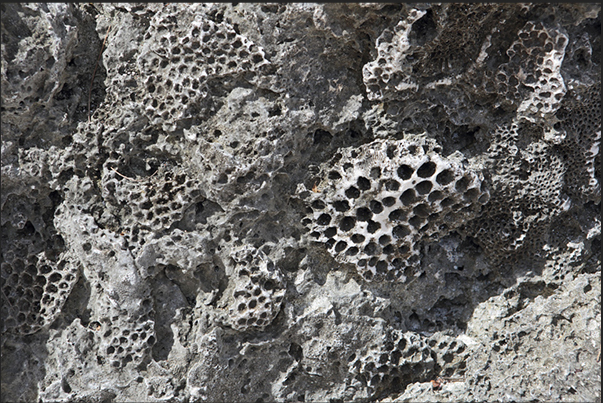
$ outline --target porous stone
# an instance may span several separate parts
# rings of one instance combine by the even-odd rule
[[[310,228],[310,237],[325,243],[332,255],[341,263],[354,263],[361,275],[367,280],[381,279],[406,281],[413,277],[419,262],[419,243],[424,240],[435,241],[472,219],[490,197],[477,174],[464,168],[461,155],[453,155],[446,159],[437,153],[441,149],[435,144],[419,139],[392,141],[378,140],[360,147],[342,150],[322,168],[321,176],[310,191],[301,186],[300,192],[305,193],[310,214],[305,220]]]
[[[279,313],[285,294],[285,284],[279,269],[260,251],[253,251],[246,247],[233,253],[231,257],[234,267],[232,298],[229,302],[227,321],[234,329],[242,331],[252,328],[265,329]]]
[[[227,402],[600,401],[601,250],[600,177],[601,109],[600,4],[564,4],[180,3],[1,4],[1,188],[0,289],[2,321],[1,401],[13,402]]]

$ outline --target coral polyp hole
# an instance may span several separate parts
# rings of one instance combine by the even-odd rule
[[[372,167],[370,173],[370,177],[374,179],[379,179],[381,175],[381,168],[379,167]]]
[[[359,197],[360,197],[360,193],[359,189],[353,186],[349,188],[345,191],[346,198],[347,197],[351,199],[355,199]]]
[[[348,231],[355,227],[356,221],[356,219],[352,217],[346,216],[341,221],[339,225],[339,228],[343,231]]]
[[[403,255],[407,254],[410,250],[410,246],[407,244],[403,244],[398,248],[398,252],[402,255]]]
[[[367,255],[372,256],[377,254],[379,250],[379,248],[377,244],[373,242],[370,242],[364,249],[364,253]]]
[[[337,231],[336,227],[330,227],[326,229],[324,233],[325,237],[330,238],[336,236],[337,232]]]
[[[356,247],[351,247],[346,251],[346,255],[350,256],[354,256],[359,253],[359,249]]]
[[[436,176],[436,180],[439,184],[444,186],[449,184],[450,183],[454,180],[454,173],[450,170],[446,169],[441,172]]]
[[[455,202],[452,198],[448,197],[446,198],[445,198],[440,202],[440,206],[443,208],[446,208],[454,204]]]
[[[413,216],[408,221],[410,225],[417,229],[421,227],[424,222],[424,219],[418,216]]]
[[[399,189],[400,185],[400,183],[395,180],[392,179],[385,182],[385,186],[386,190],[391,191],[396,191]]]
[[[444,196],[444,194],[440,191],[435,191],[431,193],[430,193],[428,197],[428,201],[433,202],[439,200],[441,200]]]
[[[379,261],[378,261],[376,265],[377,273],[382,274],[388,273],[387,272],[388,265],[386,261],[381,260]]]
[[[461,193],[466,191],[470,183],[470,179],[468,177],[464,176],[456,182],[455,187],[458,192]]]
[[[369,203],[369,207],[372,212],[376,214],[378,214],[382,212],[383,210],[383,205],[379,202],[375,200],[373,200]]]
[[[428,217],[430,213],[430,210],[428,205],[426,204],[418,204],[413,210],[414,214],[420,217]]]
[[[402,165],[398,168],[397,173],[398,175],[401,179],[406,180],[410,179],[414,171],[415,170],[411,167],[407,165]]]
[[[404,225],[397,225],[392,231],[392,235],[397,238],[400,239],[405,237],[411,233],[410,229],[406,226]]]
[[[333,206],[337,212],[344,212],[349,210],[350,208],[348,201],[344,200],[339,200],[334,202],[333,201]]]
[[[335,246],[335,251],[338,253],[344,250],[348,247],[347,243],[344,241],[339,241]]]
[[[406,218],[406,213],[401,209],[396,209],[391,212],[388,217],[390,221],[394,222],[399,221],[400,221]]]
[[[367,228],[368,232],[372,234],[379,230],[381,228],[381,224],[372,220],[369,220],[368,223]]]
[[[320,215],[317,220],[317,224],[322,225],[320,226],[325,226],[329,224],[331,220],[331,216],[330,215],[325,213]]]
[[[415,186],[415,188],[420,195],[424,195],[429,193],[434,185],[429,181],[427,180],[419,183]]]
[[[356,214],[359,221],[367,221],[371,219],[373,214],[370,209],[365,207],[361,207],[356,210]]]
[[[432,176],[435,172],[436,168],[437,167],[435,163],[431,161],[429,161],[425,163],[417,170],[417,175],[422,178],[428,178]]]
[[[391,242],[391,238],[387,235],[384,235],[379,238],[379,243],[382,245],[386,245],[390,243]]]
[[[336,171],[330,171],[328,175],[328,179],[333,180],[337,180],[342,178],[340,173]]]
[[[400,201],[405,205],[410,205],[414,203],[416,199],[416,195],[414,190],[412,189],[407,189],[400,197]]]
[[[319,200],[315,200],[312,204],[312,208],[317,210],[321,210],[325,208],[326,206],[326,205],[323,201]]]
[[[369,190],[371,187],[371,183],[368,179],[361,176],[357,180],[357,185],[360,190],[363,191]]]
[[[393,254],[395,251],[395,249],[393,245],[391,244],[389,244],[383,247],[383,253],[387,255]]]
[[[393,197],[386,197],[382,200],[382,204],[386,207],[390,207],[393,206],[396,202],[395,198]]]
[[[351,240],[355,243],[360,243],[364,242],[365,238],[365,236],[360,234],[354,234],[351,236]]]
[[[468,189],[463,195],[465,200],[472,202],[474,201],[478,198],[479,194],[479,190],[475,188],[470,188],[472,189]]]

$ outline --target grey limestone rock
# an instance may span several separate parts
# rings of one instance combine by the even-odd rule
[[[526,401],[600,402],[601,296],[601,159],[601,51],[600,4],[324,3],[14,3],[1,5],[1,220],[0,295],[2,302],[2,402],[309,402]]]

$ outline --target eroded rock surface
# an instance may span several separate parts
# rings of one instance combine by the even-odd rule
[[[600,401],[601,256],[600,247],[601,32],[599,4],[190,4],[168,3],[60,4],[2,4],[2,136],[1,195],[2,401],[80,402],[223,402]]]

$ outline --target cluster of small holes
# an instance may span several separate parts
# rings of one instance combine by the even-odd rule
[[[60,77],[60,73],[71,60],[68,52],[61,52],[57,49],[68,49],[74,46],[73,42],[77,36],[75,32],[64,32],[55,23],[54,18],[46,15],[42,9],[31,10],[36,20],[27,28],[16,21],[14,26],[3,28],[2,37],[3,44],[13,50],[1,52],[2,67],[2,118],[3,122],[7,121],[8,113],[14,113],[16,117],[20,116],[24,118],[26,111],[34,105],[39,104],[52,104],[51,99],[61,102],[76,96],[74,88],[77,84]],[[21,43],[26,38],[31,38],[32,32],[38,29],[45,30],[49,35],[35,39],[35,44],[28,47]],[[16,11],[3,10],[3,18]],[[45,140],[49,142],[58,136],[45,136]],[[27,57],[15,57],[18,52],[24,52]],[[55,85],[49,86],[48,81],[56,81]],[[5,136],[7,130],[3,128],[2,135]],[[35,119],[30,119],[32,124]]]
[[[491,4],[477,3],[455,3],[448,6],[444,15],[438,15],[431,10],[414,25],[411,35],[416,49],[412,49],[412,53],[415,58],[419,59],[414,66],[413,71],[427,77],[441,77],[443,73],[449,76],[454,76],[472,69],[475,65],[471,64],[478,59],[483,40],[493,31],[493,25],[497,29],[507,22],[509,14],[516,14],[519,10],[511,5],[504,6]]]
[[[108,172],[107,189],[114,189],[112,196],[116,198],[119,203],[127,204],[132,212],[130,221],[125,222],[126,226],[144,227],[154,230],[169,228],[173,223],[180,220],[185,210],[200,197],[200,185],[198,180],[189,178],[184,172],[164,171],[161,167],[159,172],[153,176],[139,182],[124,178],[112,170]],[[137,238],[132,240],[137,243]]]
[[[547,260],[544,266],[543,273],[544,273],[555,282],[562,282],[571,272],[576,270],[577,267],[583,264],[585,260],[584,249],[580,247],[575,247],[575,243],[571,248],[567,244],[560,248],[558,247],[554,247],[549,250],[547,254]],[[600,259],[598,259],[598,265],[600,268]]]
[[[555,30],[546,28],[540,23],[528,22],[518,34],[519,38],[511,46],[507,51],[509,62],[501,65],[494,78],[494,87],[489,90],[503,95],[511,101],[519,104],[518,113],[529,115],[543,115],[553,113],[559,108],[560,102],[564,97],[566,90],[560,71],[568,40],[567,36]]]
[[[542,141],[531,143],[521,149],[517,146],[518,133],[522,128],[516,124],[509,127],[501,127],[494,132],[489,153],[492,158],[492,181],[491,185],[492,199],[484,208],[480,217],[469,224],[466,229],[482,248],[492,264],[497,264],[506,259],[514,259],[517,251],[538,244],[539,240],[544,234],[551,219],[567,208],[568,199],[563,193],[564,176],[566,167],[561,158],[553,152],[552,148]]]
[[[139,65],[144,77],[142,102],[152,122],[156,123],[168,121],[173,122],[184,117],[187,109],[204,97],[204,87],[207,80],[212,77],[219,77],[257,70],[261,66],[267,63],[263,50],[246,38],[240,35],[226,22],[216,23],[202,16],[198,16],[186,27],[166,27],[163,20],[185,20],[180,16],[166,15],[159,13],[154,18],[146,36],[153,41],[150,48],[139,57]]]
[[[488,211],[474,223],[474,227],[477,228],[475,235],[475,240],[483,249],[491,264],[495,264],[501,261],[509,252],[513,252],[523,245],[526,230],[523,225],[514,223],[512,212],[502,211],[497,213]]]
[[[423,148],[409,140],[392,141],[378,140],[357,149],[346,149],[341,152],[341,159],[327,166],[318,188],[321,192],[311,192],[308,198],[309,214],[302,222],[310,228],[310,237],[319,242],[324,242],[333,256],[342,263],[354,263],[363,277],[368,280],[404,281],[415,273],[415,269],[419,262],[417,243],[423,240],[435,240],[472,218],[489,199],[489,194],[482,188],[481,181],[475,173],[466,170],[457,161],[445,159],[436,153],[425,153]]]
[[[444,335],[435,335],[426,341],[429,346],[434,353],[439,371],[439,376],[452,377],[463,376],[466,370],[466,365],[470,352],[466,345],[461,341],[452,337]]]
[[[415,334],[398,331],[390,331],[379,344],[369,346],[366,350],[348,357],[350,371],[357,379],[374,393],[391,386],[404,388],[408,384],[415,382],[424,382],[433,373],[434,363],[431,350],[425,342]]]
[[[393,30],[387,29],[377,39],[376,45],[378,54],[377,59],[363,66],[363,78],[369,100],[382,100],[393,97],[400,97],[400,93],[410,90],[415,91],[419,86],[410,79],[412,72],[412,65],[408,59],[410,45],[408,37],[414,23],[424,15],[425,11],[412,9],[406,19],[402,20]]]
[[[136,326],[111,326],[105,329],[101,329],[103,341],[102,345],[103,351],[101,351],[108,364],[116,368],[122,368],[131,362],[135,365],[140,364],[148,355],[156,341],[153,321],[147,320],[147,321],[136,323]]]
[[[2,220],[0,246],[1,253],[0,264],[0,279],[2,319],[2,333],[8,332],[24,335],[32,334],[52,324],[59,314],[77,279],[77,267],[71,259],[63,253],[65,249],[64,240],[56,231],[52,222],[54,210],[60,199],[58,192],[49,192],[37,183],[20,183],[20,189],[10,182],[3,184]]]
[[[601,113],[601,85],[598,83],[589,87],[572,90],[564,100],[564,103],[558,114],[561,121],[560,128],[565,131],[566,136],[559,146],[560,152],[568,168],[565,176],[565,189],[569,195],[578,200],[591,200],[596,203],[600,201],[600,167]]]
[[[28,258],[16,258],[9,262],[5,261],[1,266],[1,285],[3,296],[2,316],[3,320],[3,331],[8,330],[25,335],[34,333],[53,322],[67,298],[77,279],[75,269],[65,261],[61,261],[56,264],[41,257],[32,256]]]
[[[259,252],[253,252],[246,249],[239,252],[235,258],[236,270],[236,286],[233,293],[233,302],[230,308],[230,318],[232,327],[237,330],[242,331],[252,328],[263,329],[271,323],[279,312],[285,293],[285,289],[282,277],[279,270]]]
[[[526,149],[521,151],[522,159],[529,164],[529,177],[526,172],[523,176],[527,178],[528,183],[524,188],[525,195],[523,198],[522,204],[526,207],[524,212],[528,214],[535,212],[549,215],[555,215],[562,211],[566,200],[561,194],[563,189],[565,166],[560,157],[552,153],[544,143],[532,143],[526,147]]]

